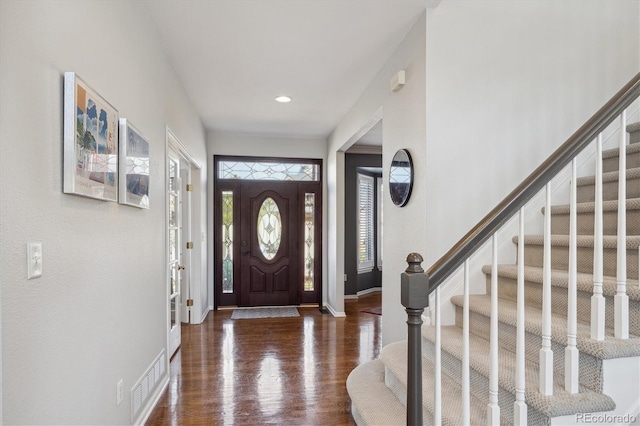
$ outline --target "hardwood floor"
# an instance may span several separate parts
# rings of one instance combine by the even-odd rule
[[[232,310],[223,310],[210,313],[202,325],[182,325],[182,345],[170,363],[170,383],[146,424],[151,425],[263,425],[267,424],[288,425],[353,425],[345,382],[348,375],[355,366],[378,357],[381,347],[381,316],[360,311],[381,305],[381,293],[374,293],[355,300],[345,300],[346,318],[335,318],[329,314],[321,314],[317,308],[299,308],[300,318],[283,318],[230,320]]]

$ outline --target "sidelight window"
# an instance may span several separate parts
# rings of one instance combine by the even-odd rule
[[[314,280],[314,265],[315,261],[314,254],[314,248],[315,242],[314,238],[315,234],[315,193],[305,193],[304,206],[304,287],[304,291],[315,291]]]
[[[222,194],[222,280],[223,284],[222,287],[223,293],[233,293],[234,289],[233,264],[233,191],[223,191]]]

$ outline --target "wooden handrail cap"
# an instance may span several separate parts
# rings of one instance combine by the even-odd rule
[[[420,266],[424,259],[419,253],[410,253],[406,259],[408,266],[405,272],[410,273],[421,273],[425,270]]]

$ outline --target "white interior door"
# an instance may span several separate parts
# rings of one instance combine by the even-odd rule
[[[193,300],[191,296],[192,258],[191,253],[193,252],[194,242],[192,236],[191,217],[192,219],[192,203],[191,196],[192,192],[191,179],[191,166],[189,162],[181,157],[181,167],[180,171],[181,181],[181,234],[183,242],[180,252],[180,285],[181,321],[185,323],[191,323],[191,312],[193,304]]]
[[[181,273],[185,266],[181,263],[182,241],[182,211],[181,204],[182,198],[180,166],[180,156],[172,150],[168,149],[167,174],[168,178],[167,187],[168,236],[167,240],[169,288],[169,320],[168,324],[169,332],[169,355],[173,355],[181,343],[180,313],[181,303]]]

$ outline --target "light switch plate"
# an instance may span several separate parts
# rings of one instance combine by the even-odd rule
[[[42,275],[42,242],[32,242],[27,244],[27,265],[28,279],[31,279],[39,277]]]

